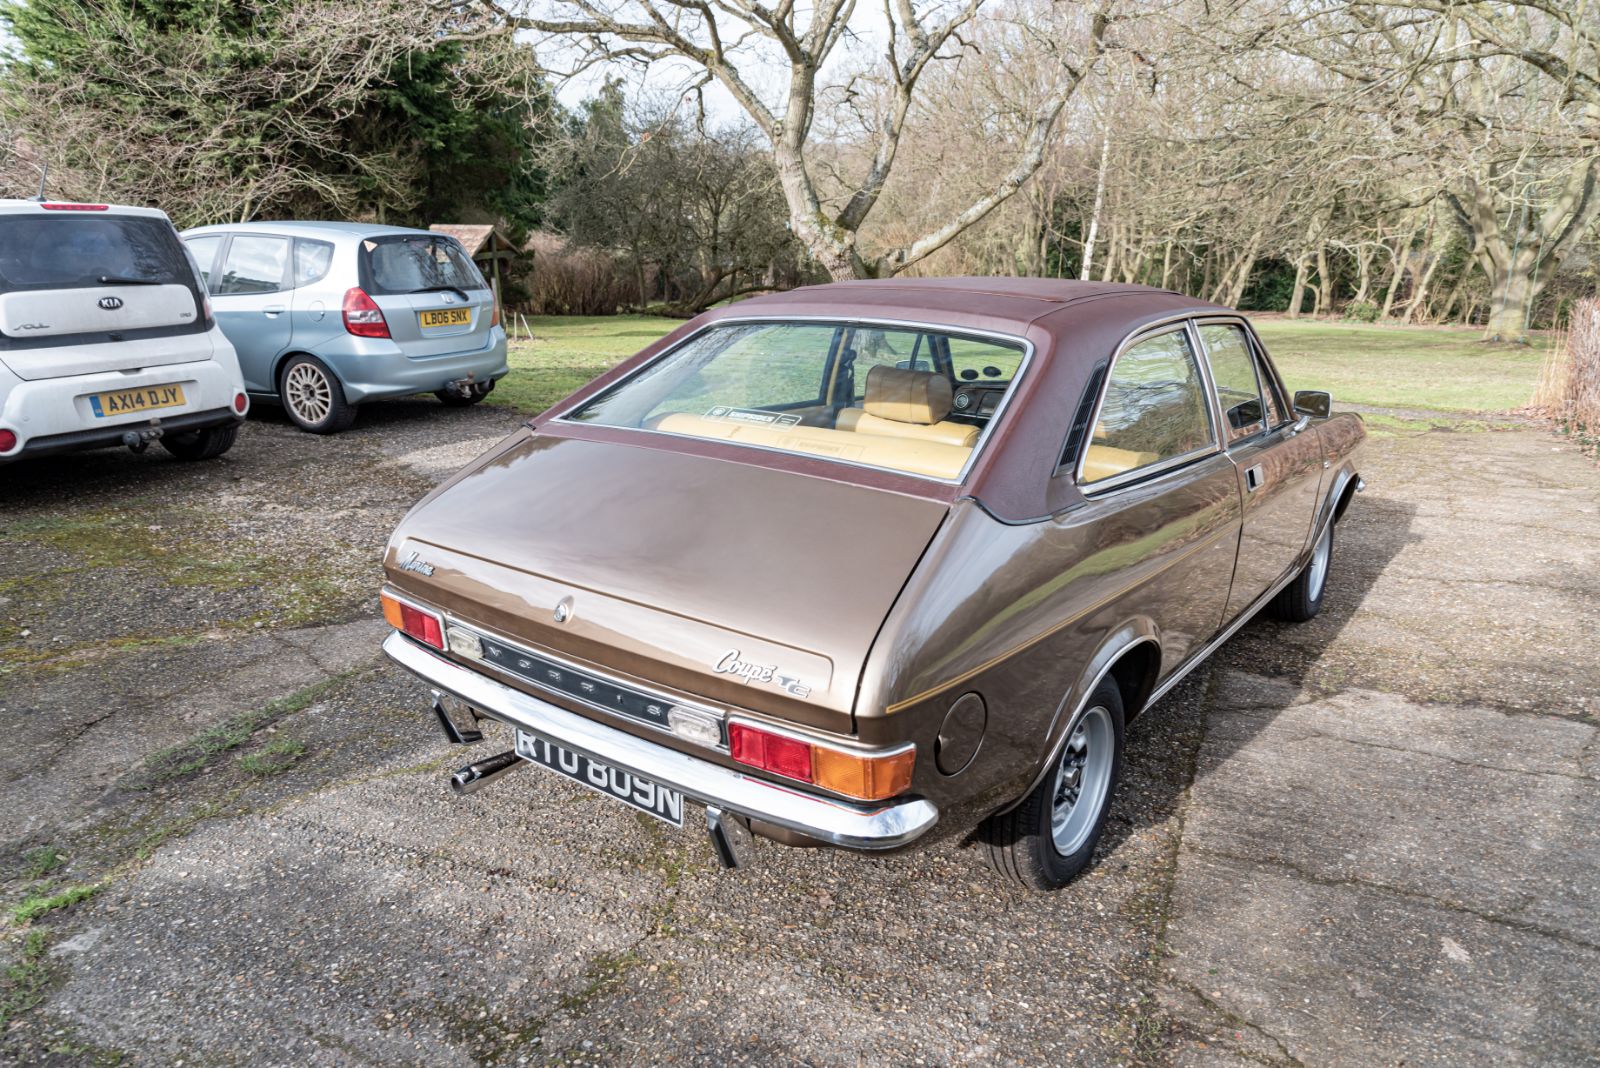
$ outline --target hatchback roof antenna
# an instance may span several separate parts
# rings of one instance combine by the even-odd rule
[[[40,165],[40,179],[37,193],[34,200],[41,202],[45,201],[46,185],[48,174],[48,162],[46,161]]]

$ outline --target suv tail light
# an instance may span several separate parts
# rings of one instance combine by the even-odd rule
[[[343,302],[343,320],[347,332],[355,336],[373,338],[389,338],[391,334],[381,310],[368,294],[357,286],[346,291]]]
[[[739,721],[732,721],[728,728],[730,755],[734,761],[794,780],[815,785],[846,796],[867,800],[882,800],[895,796],[909,787],[915,760],[915,746],[906,746],[894,751],[858,752],[834,748]]]
[[[400,600],[387,592],[381,592],[380,599],[385,620],[397,630],[440,651],[445,649],[442,621],[437,614]]]

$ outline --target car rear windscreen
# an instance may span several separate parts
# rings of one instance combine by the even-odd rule
[[[150,217],[29,214],[25,215],[0,215],[0,293],[30,290],[87,288],[109,285],[178,284],[193,288],[197,285],[191,265],[172,226],[166,219]]]
[[[367,289],[374,295],[398,295],[442,289],[472,290],[489,288],[484,278],[456,241],[448,237],[424,235],[393,235],[366,239],[362,243],[363,273]]]

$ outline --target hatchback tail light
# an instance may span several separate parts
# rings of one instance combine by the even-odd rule
[[[915,746],[906,746],[894,751],[860,752],[833,748],[735,720],[728,727],[730,755],[736,762],[862,800],[883,800],[897,795],[909,787],[915,760]]]
[[[6,429],[0,429],[0,453],[8,453],[16,448],[18,441],[17,435],[13,431]]]
[[[397,630],[440,651],[445,649],[442,620],[437,614],[400,600],[384,591],[379,595],[385,620]]]
[[[238,392],[233,401],[233,407],[236,412],[241,415],[245,414],[248,408],[248,396],[243,392]]]
[[[73,203],[67,202],[48,202],[40,205],[43,210],[64,211],[109,211],[109,206],[105,204]]]
[[[501,322],[501,309],[497,298],[492,303],[492,313],[490,325],[491,327],[499,326]]]
[[[373,338],[389,338],[391,334],[383,313],[371,297],[358,287],[347,290],[343,300],[343,320],[347,332],[355,336]]]

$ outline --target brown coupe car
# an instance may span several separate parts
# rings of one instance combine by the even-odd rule
[[[1001,871],[1031,887],[1058,887],[1089,863],[1120,773],[1124,729],[1261,608],[1292,621],[1314,616],[1324,597],[1337,521],[1358,489],[1362,421],[1331,413],[1327,393],[1288,393],[1250,324],[1233,310],[1147,287],[1027,279],[968,278],[837,283],[755,299],[699,316],[539,416],[433,491],[400,524],[386,550],[387,654],[432,686],[439,725],[454,742],[480,741],[484,719],[514,727],[515,749],[456,771],[453,787],[467,793],[526,763],[540,764],[676,826],[700,805],[720,860],[740,864],[752,832],[785,843],[884,851],[943,834],[971,835]]]

